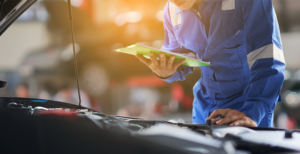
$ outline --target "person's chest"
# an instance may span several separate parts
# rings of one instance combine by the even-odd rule
[[[177,27],[173,27],[174,33],[178,42],[185,48],[189,49],[197,53],[199,57],[205,59],[210,60],[213,55],[216,59],[215,55],[218,54],[220,55],[219,51],[223,48],[229,48],[234,47],[238,44],[242,44],[245,40],[243,28],[244,26],[244,22],[241,10],[238,6],[240,5],[238,0],[207,0],[200,5],[198,11],[193,8],[189,10],[181,11],[178,8],[175,12],[177,16],[181,16],[181,24],[177,25]]]

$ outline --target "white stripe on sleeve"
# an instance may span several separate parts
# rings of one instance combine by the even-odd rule
[[[269,58],[273,58],[285,64],[285,60],[284,55],[282,50],[278,48],[275,44],[269,44],[267,45],[262,47],[258,49],[253,51],[247,55],[249,67],[251,69],[255,62],[259,59]]]

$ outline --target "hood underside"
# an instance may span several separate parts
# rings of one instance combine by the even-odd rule
[[[4,33],[17,18],[25,12],[28,8],[34,4],[37,0],[0,0],[0,36]]]

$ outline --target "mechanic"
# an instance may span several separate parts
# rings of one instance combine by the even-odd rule
[[[281,37],[276,15],[273,7],[272,0],[169,0],[165,7],[164,14],[165,41],[162,49],[168,51],[184,53],[193,51],[201,60],[210,62],[211,66],[201,67],[202,73],[201,79],[194,85],[193,119],[193,123],[205,123],[206,119],[212,119],[214,124],[221,125],[256,127],[273,127],[273,113],[276,103],[281,100],[280,92],[284,79],[285,61],[282,49]],[[145,64],[159,77],[168,82],[180,81],[185,80],[185,76],[193,71],[193,69],[185,66],[181,66],[185,61],[174,62],[175,57],[173,55],[168,59],[163,53],[159,55],[160,60],[157,60],[153,53],[150,53],[151,60],[146,59],[141,54],[136,56]]]

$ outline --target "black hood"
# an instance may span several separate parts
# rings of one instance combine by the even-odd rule
[[[31,6],[38,0],[0,0],[0,36],[9,28],[11,24]]]

